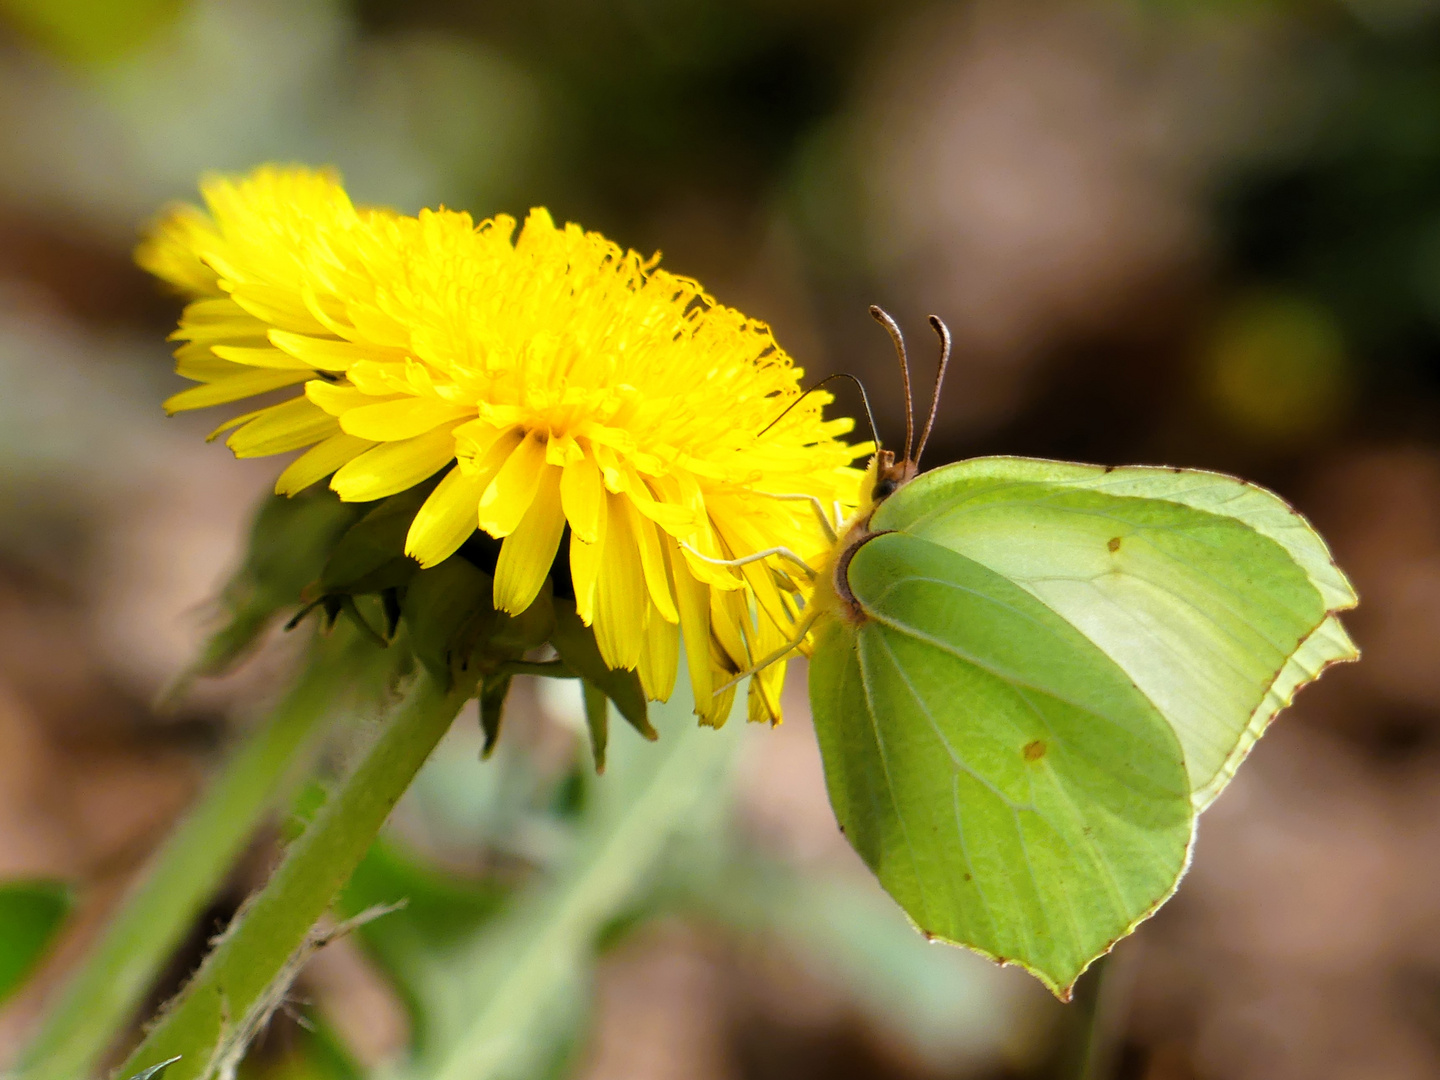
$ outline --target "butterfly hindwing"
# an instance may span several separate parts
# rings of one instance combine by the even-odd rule
[[[836,616],[821,620],[811,671],[811,698],[832,804],[852,844],[922,931],[1025,966],[1062,995],[1089,963],[1130,930],[1173,891],[1187,860],[1194,817],[1181,747],[1170,725],[1127,675],[1077,629],[1018,585],[972,559],[920,537],[896,533],[872,538],[854,553],[847,579],[864,616],[858,623]]]

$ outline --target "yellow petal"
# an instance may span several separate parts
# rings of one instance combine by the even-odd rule
[[[592,626],[594,622],[598,574],[601,544],[586,544],[572,533],[570,545],[570,568],[573,588],[575,593],[577,613],[585,625]]]
[[[238,458],[243,458],[282,453],[310,446],[336,433],[339,429],[337,421],[303,397],[298,397],[262,411],[232,434],[226,444]]]
[[[197,322],[190,321],[187,315],[170,338],[206,347],[218,344],[233,345],[244,345],[262,349],[266,344],[264,324],[240,313],[240,317],[234,319]]]
[[[607,494],[607,524],[596,585],[595,635],[602,656],[610,667],[632,669],[637,666],[643,645],[647,597],[644,574],[624,497]]]
[[[478,520],[480,527],[496,538],[504,538],[515,530],[536,494],[536,481],[545,465],[546,439],[530,433],[520,441],[498,472],[480,500]]]
[[[304,334],[323,334],[328,331],[307,309],[301,297],[295,292],[284,287],[253,283],[237,284],[231,289],[230,296],[243,310],[271,326]]]
[[[678,623],[678,616],[659,538],[655,524],[640,514],[632,499],[625,497],[624,502],[630,513],[630,521],[632,532],[638,547],[646,585],[652,602],[660,617],[671,624]]]
[[[784,625],[788,620],[788,613],[781,598],[776,576],[777,572],[785,575],[787,563],[776,556],[768,559],[750,563],[740,568],[740,573],[750,587],[757,604],[768,618],[777,625]],[[730,550],[743,552],[764,550],[764,540],[771,539],[762,531],[752,527],[741,515],[730,513],[716,517],[723,526],[719,531]]]
[[[247,315],[227,296],[195,300],[186,305],[182,313],[182,323],[204,324],[244,320],[259,325],[258,321]]]
[[[565,466],[561,482],[561,497],[565,515],[574,534],[586,543],[596,543],[605,499],[598,466],[588,455]]]
[[[290,464],[278,477],[275,488],[277,494],[292,496],[332,473],[374,445],[370,442],[340,432],[331,436],[313,447]]]
[[[783,683],[786,666],[786,661],[779,661],[750,677],[747,699],[747,721],[751,723],[768,723],[774,726],[780,724],[782,720],[778,685],[776,679]]]
[[[599,568],[607,528],[608,506],[602,498],[599,507],[596,528],[596,543],[587,544],[572,532],[570,545],[571,553],[570,561],[572,581],[576,598],[577,613],[588,627],[594,624]]]
[[[164,401],[163,408],[169,414],[227,403],[306,381],[314,376],[310,370],[290,371],[267,369],[252,369],[227,378],[179,392]]]
[[[474,415],[475,408],[448,404],[433,398],[403,397],[394,400],[365,405],[347,410],[340,418],[341,428],[349,434],[377,441],[394,441],[416,437],[449,421]]]
[[[315,379],[306,386],[306,395],[310,400],[330,414],[338,417],[350,410],[393,399],[393,397],[379,397],[365,393],[352,386],[334,384],[321,379]]]
[[[216,357],[208,347],[202,346],[185,345],[175,351],[176,373],[187,379],[207,383],[212,383],[241,374],[251,373],[253,369]]]
[[[712,639],[718,651],[718,661],[729,674],[720,683],[749,668],[751,654],[746,638],[750,631],[748,596],[743,593],[712,589],[710,591],[711,604],[710,621]]]
[[[549,464],[562,467],[583,457],[583,452],[574,438],[568,435],[553,435],[548,439],[546,459]]]
[[[493,590],[493,601],[496,608],[514,615],[521,613],[535,600],[554,561],[565,525],[559,492],[560,469],[545,464],[543,473],[535,480],[535,494],[530,506],[516,528],[504,541],[496,566]]]
[[[358,361],[347,370],[347,379],[358,389],[379,399],[400,393],[412,393],[406,379],[406,364],[365,360]]]
[[[417,559],[423,567],[434,566],[448,558],[475,532],[478,502],[489,478],[467,473],[457,468],[446,475],[421,507],[411,525],[406,538],[405,553]]]
[[[210,231],[210,222],[197,209],[187,206],[179,206],[172,209],[153,226],[151,232],[135,250],[135,259],[140,266],[185,292],[196,294],[213,294],[218,292],[215,273],[196,256],[195,249],[198,237]]]
[[[405,325],[371,305],[355,304],[350,307],[349,314],[354,326],[357,339],[392,349],[405,350],[410,347],[410,334]]]
[[[525,436],[523,430],[493,431],[476,430],[472,427],[477,421],[468,421],[456,427],[457,455],[461,466],[473,475],[482,479],[487,487],[523,440]],[[470,433],[468,438],[461,433]]]
[[[347,317],[345,302],[331,293],[343,290],[343,286],[338,286],[328,281],[323,284],[327,292],[325,296],[318,293],[313,283],[301,283],[300,294],[308,312],[335,337],[347,342],[354,337],[354,328]],[[288,335],[287,330],[274,332]],[[310,338],[310,340],[326,340],[330,339]],[[286,347],[275,341],[281,348]]]
[[[643,690],[649,700],[667,701],[674,689],[678,666],[679,640],[679,627],[658,617],[653,607],[649,614],[638,670]]]
[[[311,366],[277,349],[269,347],[247,347],[218,344],[212,347],[212,351],[221,358],[250,367],[286,370],[303,370],[313,372]]]
[[[493,428],[484,421],[477,418],[466,421],[455,427],[456,455],[461,467],[473,473],[477,470],[495,448],[497,443],[506,432]],[[518,445],[518,434],[512,430],[509,434],[513,436]]]
[[[272,406],[238,415],[222,423],[212,430],[205,438],[206,443],[212,442],[223,433],[242,426],[257,418],[268,411]],[[305,400],[303,397],[291,400]]]
[[[332,478],[331,486],[344,501],[370,501],[387,497],[407,489],[428,478],[454,458],[454,439],[449,425],[411,439],[377,445],[348,463]]]
[[[731,686],[709,699],[703,710],[697,705],[696,711],[701,724],[716,728],[722,727],[728,718],[731,711],[738,686]]]
[[[657,500],[648,486],[632,466],[628,471],[626,488],[638,510],[672,535],[684,536],[693,531],[695,524],[695,515],[685,507]]]
[[[710,589],[688,572],[688,565],[682,557],[675,541],[667,538],[666,547],[674,584],[689,674],[697,711],[703,715],[703,706],[709,701],[712,691],[710,653]]]
[[[775,662],[751,677],[747,704],[749,721],[778,724],[782,721],[781,699],[787,663],[783,660]],[[761,618],[754,637],[752,663],[770,655],[787,644],[790,635]]]
[[[380,347],[359,345],[346,341],[314,337],[272,328],[268,335],[270,341],[279,349],[316,369],[340,372],[347,370],[351,364],[361,360],[403,360],[403,352]]]

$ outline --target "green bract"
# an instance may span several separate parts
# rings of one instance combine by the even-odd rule
[[[1358,655],[1334,613],[1355,605],[1355,594],[1306,520],[1271,493],[1225,475],[1180,469],[1099,467],[1010,458],[985,458],[936,469],[897,489],[843,543],[834,571],[834,607],[819,618],[810,679],[811,699],[832,805],[852,844],[923,932],[1026,967],[1063,998],[1081,972],[1171,895],[1187,865],[1197,815],[1218,794],[1273,716],[1329,664]]]

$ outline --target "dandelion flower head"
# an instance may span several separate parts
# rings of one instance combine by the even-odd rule
[[[244,178],[210,177],[201,186],[209,210],[177,206],[158,222],[136,252],[138,261],[191,298],[175,334],[178,373],[198,384],[168,399],[168,412],[228,404],[290,388],[291,396],[230,419],[216,430],[239,457],[302,451],[280,474],[276,491],[291,495],[325,478],[343,501],[377,501],[444,473],[410,526],[405,551],[426,567],[452,556],[477,528],[503,541],[494,574],[495,606],[519,614],[537,598],[566,534],[576,605],[610,667],[636,669],[650,698],[667,698],[676,679],[683,630],[690,678],[702,720],[723,722],[732,694],[713,692],[786,642],[811,586],[777,559],[735,567],[714,564],[783,545],[817,566],[830,548],[808,499],[852,509],[860,475],[851,465],[871,448],[842,441],[852,421],[822,417],[828,395],[812,393],[767,429],[799,397],[802,372],[777,345],[768,327],[718,303],[697,284],[573,224],[558,228],[544,209],[532,210],[522,226],[503,214],[476,224],[468,214],[442,209],[413,216],[353,206],[335,174],[265,166]],[[751,680],[750,718],[778,720],[783,662]]]

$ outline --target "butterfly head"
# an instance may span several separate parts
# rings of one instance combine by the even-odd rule
[[[897,460],[893,451],[881,449],[873,456],[862,485],[862,492],[874,505],[882,502],[918,474],[918,462],[913,460]]]
[[[945,324],[937,316],[931,315],[929,321],[940,340],[941,350],[929,414],[918,443],[914,440],[914,412],[907,353],[902,333],[894,319],[880,307],[872,305],[869,313],[891,334],[900,364],[906,401],[906,440],[903,454],[898,460],[894,451],[885,449],[876,450],[862,482],[861,497],[874,505],[879,504],[919,474],[919,461],[933,429],[938,409],[939,396],[951,352],[951,336]]]

